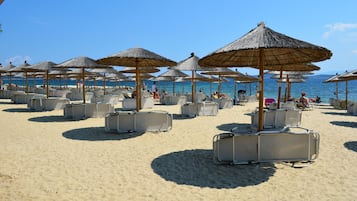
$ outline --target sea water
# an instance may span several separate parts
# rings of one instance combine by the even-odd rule
[[[291,96],[297,98],[301,97],[301,92],[305,92],[309,98],[315,98],[319,96],[323,102],[328,103],[330,98],[336,98],[336,83],[324,83],[325,80],[333,76],[334,75],[311,75],[306,78],[304,83],[291,83]],[[258,87],[258,83],[235,83],[233,80],[229,80],[221,83],[221,93],[229,94],[232,98],[240,90],[245,90],[247,95],[256,95]],[[160,93],[163,89],[168,93],[172,93],[174,88],[176,93],[192,93],[192,85],[190,81],[184,82],[178,82],[174,83],[170,81],[155,82]],[[271,78],[267,75],[265,75],[264,82],[264,97],[277,99],[278,95],[278,88],[279,86],[277,80]],[[196,92],[201,91],[207,95],[209,95],[218,90],[218,83],[202,82],[196,82]],[[348,100],[352,100],[357,102],[357,80],[348,81]],[[346,81],[337,82],[338,92],[338,99],[346,99]],[[122,86],[128,86],[133,87],[135,86],[135,82],[120,81],[120,82],[107,81],[105,85],[109,87]],[[53,86],[76,85],[76,81],[72,80],[50,80],[50,85]],[[37,79],[30,79],[28,82],[30,86],[39,85],[44,85],[43,80]],[[20,86],[25,86],[25,79],[13,78],[11,82]],[[151,90],[152,81],[146,80],[142,82]],[[284,96],[286,90],[285,83],[282,83],[281,97]],[[91,81],[86,81],[86,85],[91,86],[95,84]],[[100,81],[96,81],[96,86],[101,86],[104,84]],[[9,83],[9,79],[3,79],[4,84]]]

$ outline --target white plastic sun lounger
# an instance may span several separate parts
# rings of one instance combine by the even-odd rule
[[[88,103],[84,104],[80,103],[82,104],[66,104],[65,108],[64,109],[64,117],[68,119],[77,120],[89,118],[102,118],[106,116],[106,114],[114,112],[114,106],[110,104],[102,103]]]
[[[278,109],[274,110],[264,110],[263,117],[264,121],[263,126],[265,128],[282,128],[288,126],[296,127],[301,125],[302,111],[297,109]],[[258,111],[257,111],[252,114],[251,121],[251,125],[256,128],[258,125]]]
[[[243,164],[265,162],[310,162],[316,159],[319,153],[319,134],[311,130],[298,127],[293,128],[287,127],[279,131],[263,131],[255,133],[224,133],[214,136],[213,141],[214,160],[218,163]]]
[[[187,103],[181,106],[181,114],[188,116],[194,117],[195,116],[216,116],[218,112],[218,103],[214,102],[201,102],[199,103]]]
[[[119,133],[128,132],[147,132],[145,131],[154,132],[158,132],[167,131],[171,130],[173,117],[172,114],[165,111],[147,111],[143,112],[143,111],[138,112],[134,111],[118,111],[120,112],[111,113],[107,114],[105,118],[105,130],[108,132],[115,132]]]

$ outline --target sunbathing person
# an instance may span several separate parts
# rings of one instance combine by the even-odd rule
[[[306,97],[306,93],[304,91],[303,93],[302,91],[301,96],[299,100],[300,102],[300,106],[304,108],[308,108],[310,107],[309,103],[309,99]]]

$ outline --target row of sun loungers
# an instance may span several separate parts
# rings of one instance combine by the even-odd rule
[[[202,102],[200,103],[187,103],[181,106],[181,114],[187,116],[191,117],[200,116],[216,116],[218,112],[218,107],[219,109],[218,103],[214,102]]]
[[[117,111],[119,112],[110,113],[105,116],[105,130],[108,132],[114,132],[118,133],[127,132],[147,132],[145,131],[154,132],[158,132],[167,131],[171,130],[173,117],[172,114],[165,111],[150,111],[146,112],[140,111],[142,112],[130,111]]]
[[[309,162],[313,161],[318,157],[319,151],[319,134],[314,131],[302,128],[290,128],[286,127],[281,130],[270,131],[231,133],[223,133],[214,136],[213,140],[214,160],[218,163],[239,164],[243,164],[265,162]]]
[[[76,104],[72,103],[74,104],[66,104],[64,108],[64,117],[68,119],[75,120],[80,120],[88,118],[102,118],[106,116],[106,114],[115,112],[114,111],[114,107],[112,104],[102,103],[88,103],[84,104],[80,103]]]

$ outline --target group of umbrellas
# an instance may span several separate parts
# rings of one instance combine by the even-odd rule
[[[337,101],[339,99],[338,94],[338,83],[341,82],[345,82],[345,88],[346,86],[345,92],[346,90],[345,97],[346,108],[347,110],[348,98],[348,81],[355,80],[357,80],[357,69],[350,71],[346,71],[345,73],[341,74],[337,74],[331,77],[324,81],[326,83],[336,83],[336,89],[335,93]]]
[[[221,68],[240,67],[251,67],[259,69],[259,122],[258,131],[263,130],[264,70],[289,71],[306,71],[306,66],[313,62],[317,62],[329,59],[332,55],[331,51],[323,47],[317,46],[285,35],[274,31],[261,22],[257,27],[238,39],[227,45],[200,59],[193,54],[188,58],[178,63],[148,50],[140,48],[131,48],[109,56],[96,60],[83,60],[82,63],[76,62],[72,59],[57,65],[58,68],[82,68],[82,78],[84,81],[85,68],[107,68],[108,65],[119,66],[135,67],[136,87],[137,96],[136,97],[136,108],[139,109],[140,99],[141,79],[140,74],[143,69],[162,67],[170,67],[171,69],[192,71],[192,100],[194,100],[195,89],[194,82],[196,71],[206,71],[210,74],[208,68],[215,68],[220,67],[219,73],[214,75],[220,76],[226,72]],[[84,87],[82,92],[85,93]],[[282,72],[280,78],[282,79]]]

